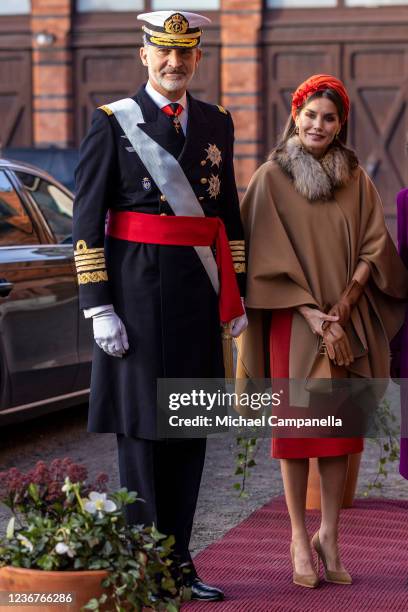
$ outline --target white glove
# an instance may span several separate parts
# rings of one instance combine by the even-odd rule
[[[115,312],[112,305],[108,305],[103,311],[97,313],[92,316],[94,339],[98,346],[110,356],[121,357],[128,350],[129,346],[126,330],[124,325],[121,320]]]
[[[239,336],[246,329],[248,325],[248,320],[245,312],[244,299],[245,298],[241,298],[242,305],[244,309],[244,314],[234,319],[230,323],[230,332],[231,336],[235,338]]]

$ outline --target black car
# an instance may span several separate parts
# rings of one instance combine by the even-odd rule
[[[90,321],[84,319],[78,308],[78,294],[72,247],[72,216],[73,196],[71,192],[46,173],[28,164],[0,159],[0,425],[6,424],[88,400],[93,338]]]

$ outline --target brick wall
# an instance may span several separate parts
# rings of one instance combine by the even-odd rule
[[[263,4],[262,0],[248,0],[244,3],[240,0],[222,0],[221,5],[221,84],[223,105],[229,109],[233,116],[235,127],[235,164],[237,184],[240,193],[244,192],[253,173],[259,164],[262,143],[260,131],[261,89],[259,34],[262,20],[262,12]]]
[[[72,146],[73,140],[73,126],[72,55],[70,44],[70,37],[72,10],[72,0],[32,0],[31,27],[33,38],[33,141],[34,146],[44,147],[54,145],[62,148]],[[51,35],[54,39],[51,45],[41,45],[41,38],[45,35]]]

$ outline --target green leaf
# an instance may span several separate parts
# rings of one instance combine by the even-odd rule
[[[111,543],[107,540],[104,545],[102,552],[104,555],[108,556],[112,553],[113,549]]]
[[[234,482],[233,487],[236,490],[240,490],[241,488],[241,484],[239,483],[235,483]]]
[[[8,539],[12,539],[14,536],[15,520],[15,516],[11,517],[8,523],[6,531],[6,538]]]
[[[158,531],[155,525],[153,524],[151,528],[151,535],[153,539],[157,541],[158,540],[165,538],[166,536]]]
[[[39,493],[38,486],[34,483],[30,483],[28,487],[28,491],[30,495],[35,502],[38,502],[39,500]]]
[[[91,599],[84,607],[85,610],[98,610],[99,608],[99,603],[97,599],[95,598],[93,599]]]
[[[45,554],[37,560],[37,563],[40,568],[46,571],[50,571],[53,569],[54,565],[54,559],[51,555],[47,554]]]
[[[91,548],[94,547],[99,544],[100,540],[98,537],[92,537],[88,539],[88,543]]]
[[[167,537],[162,544],[163,546],[168,547],[173,547],[175,544],[175,537],[172,535],[171,535]]]

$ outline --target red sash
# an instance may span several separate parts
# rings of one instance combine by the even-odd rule
[[[220,284],[219,301],[220,321],[225,324],[244,313],[241,301],[230,249],[224,225],[220,218],[161,215],[146,214],[128,211],[123,212],[110,210],[107,230],[107,234],[115,238],[134,242],[167,245],[198,246],[216,246],[216,261],[219,273]]]

